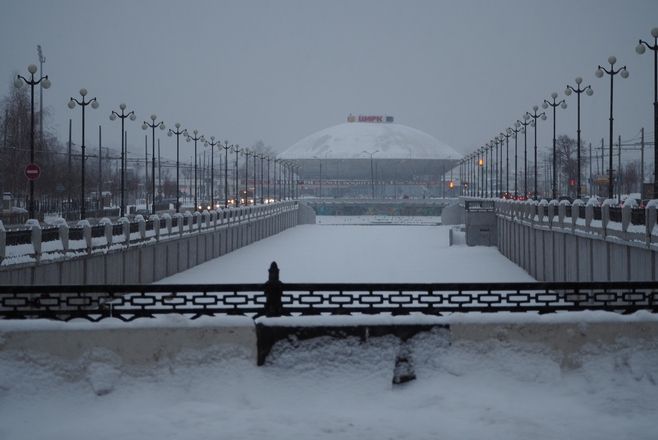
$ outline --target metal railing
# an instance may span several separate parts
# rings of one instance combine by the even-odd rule
[[[121,219],[115,224],[83,225],[73,226],[63,225],[52,227],[37,227],[39,233],[35,235],[34,226],[27,226],[17,229],[4,230],[0,224],[0,261],[17,257],[28,256],[38,261],[47,251],[42,249],[43,244],[49,242],[61,242],[57,249],[49,252],[63,256],[69,253],[85,252],[90,253],[96,250],[106,249],[118,244],[128,246],[152,240],[165,239],[191,233],[202,232],[219,227],[252,221],[296,209],[299,203],[295,201],[285,201],[269,204],[201,212],[156,216],[151,216],[147,219],[138,216],[128,223],[126,231]],[[20,254],[9,252],[8,246],[32,245],[19,247]],[[76,247],[70,246],[70,242],[86,240],[88,236],[87,243]]]
[[[585,233],[589,236],[610,237],[627,242],[642,243],[646,245],[651,245],[656,241],[654,235],[658,232],[655,228],[657,224],[657,207],[651,204],[645,208],[636,208],[629,206],[620,207],[583,205],[582,203],[573,203],[552,201],[548,202],[500,200],[495,200],[495,211],[498,217],[515,222],[542,228]]]
[[[630,313],[642,310],[658,313],[658,282],[578,282],[486,283],[281,283],[275,262],[271,265],[269,281],[262,284],[206,284],[31,286],[0,286],[0,318],[9,319],[44,318],[68,321],[77,318],[95,321],[113,317],[124,321],[177,313],[194,319],[203,316],[232,315],[256,316],[309,315],[368,315],[385,313],[399,315],[415,313],[434,315],[457,312],[461,313],[528,312],[550,313],[568,311],[600,310],[623,313]]]

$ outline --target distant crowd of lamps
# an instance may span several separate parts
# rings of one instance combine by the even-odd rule
[[[532,112],[525,112],[521,118],[491,140],[467,155],[458,163],[460,180],[460,188],[462,195],[507,198],[524,200],[529,198],[536,199],[540,196],[538,186],[537,131],[539,121],[548,119],[545,112],[539,112],[539,106],[533,106]],[[608,59],[609,68],[599,65],[595,71],[595,77],[602,78],[606,73],[610,78],[609,155],[608,174],[608,198],[612,198],[615,183],[613,165],[613,125],[614,77],[618,75],[625,80],[630,75],[625,65],[616,69],[617,59],[611,55]],[[591,97],[593,90],[590,85],[582,86],[583,78],[577,77],[574,86],[566,85],[565,96],[577,95],[577,177],[574,183],[576,187],[576,197],[581,198],[581,148],[580,99],[582,92]],[[552,159],[552,177],[550,194],[545,195],[556,199],[560,196],[557,179],[556,124],[556,107],[566,109],[567,101],[558,99],[558,94],[554,91],[550,96],[550,100],[543,100],[542,109],[552,108],[553,128]],[[654,53],[654,133],[658,133],[658,27],[651,29],[651,35],[654,39],[653,45],[640,39],[635,49],[638,54],[642,54],[648,49]],[[528,186],[527,126],[533,127],[534,141],[533,187]],[[523,188],[520,192],[518,175],[519,171],[517,153],[517,133],[524,133],[523,162]],[[514,190],[509,188],[509,139],[514,135]],[[658,136],[654,135],[654,167],[658,170],[658,149],[655,144]],[[658,173],[654,173],[653,194],[658,195]],[[503,185],[502,170],[505,166],[507,176],[505,185]],[[506,145],[504,161],[502,148],[503,140]]]
[[[193,189],[194,209],[199,210],[214,209],[256,204],[264,204],[298,197],[297,189],[299,165],[293,162],[274,158],[266,154],[243,148],[236,144],[232,145],[227,141],[222,142],[211,136],[208,140],[195,129],[190,133],[178,123],[174,124],[175,129],[168,129],[168,137],[176,136],[176,212],[180,212],[181,207],[180,172],[180,138],[181,134],[188,142],[194,142],[194,184]],[[111,121],[121,120],[120,187],[120,216],[126,215],[126,171],[127,153],[125,120],[135,121],[137,117],[134,111],[127,111],[127,104],[121,103],[118,111],[112,111],[109,117]],[[85,149],[85,112],[87,105],[97,110],[99,103],[96,97],[87,99],[88,90],[83,88],[79,90],[80,99],[71,97],[67,106],[73,110],[78,105],[81,109],[81,172],[80,219],[86,218],[85,203]],[[29,79],[18,74],[13,84],[17,89],[26,84],[30,86],[31,98],[30,166],[36,166],[34,138],[35,129],[34,106],[34,87],[38,85],[43,89],[48,89],[51,85],[48,75],[39,74],[36,79],[37,65],[31,64],[27,69],[30,75]],[[201,203],[198,198],[197,157],[197,144],[198,140],[211,149],[210,201]],[[224,149],[224,198],[221,202],[215,198],[214,148]],[[155,129],[165,130],[165,123],[157,120],[157,116],[153,113],[148,120],[143,122],[142,127],[145,131],[151,128],[152,146],[151,157],[155,159]],[[235,154],[234,168],[235,184],[235,195],[229,198],[228,185],[228,156],[230,152]],[[156,209],[155,160],[152,160],[150,190],[151,212],[155,213]],[[35,218],[34,188],[36,178],[29,180],[29,196],[28,205],[30,218]],[[239,187],[240,154],[244,159],[244,188]],[[249,187],[249,158],[253,158],[253,187]],[[268,164],[267,180],[263,180],[264,161]],[[274,181],[270,180],[270,161],[274,168]],[[257,161],[260,161],[260,178],[258,178]]]

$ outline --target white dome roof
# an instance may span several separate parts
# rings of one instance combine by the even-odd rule
[[[404,125],[389,123],[363,123],[354,122],[340,124],[317,132],[301,140],[277,156],[283,159],[310,159],[315,158],[346,159],[366,158],[370,156],[362,151],[372,152],[379,151],[372,157],[380,159],[460,159],[462,155],[449,146],[426,133]]]

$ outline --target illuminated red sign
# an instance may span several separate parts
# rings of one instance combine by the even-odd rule
[[[355,116],[350,114],[347,119],[348,122],[374,123],[393,123],[395,119],[391,116],[371,115],[363,115]]]

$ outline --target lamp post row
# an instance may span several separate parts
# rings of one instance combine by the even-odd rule
[[[502,158],[498,158],[498,146],[502,139],[497,136],[494,140],[463,159],[460,163],[460,176],[467,175],[469,180],[475,181],[476,185],[469,183],[468,194],[485,196],[490,193],[501,192],[502,184],[502,176],[499,181],[499,168]],[[529,196],[527,181],[528,172],[527,165],[527,125],[534,127],[534,186],[532,196],[536,200],[538,196],[537,168],[537,124],[539,119],[546,120],[545,112],[538,113],[538,106],[533,106],[533,113],[525,112],[523,119],[515,122],[515,128],[510,128],[503,134],[507,142],[513,133],[515,137],[515,197],[517,197],[517,136],[519,132],[524,132],[524,195]],[[613,151],[613,131],[614,77],[619,74],[624,80],[630,75],[625,65],[615,69],[616,57],[612,56],[608,58],[609,68],[598,66],[595,72],[596,77],[601,78],[606,74],[610,76],[609,154],[608,173],[608,197],[612,199],[614,186]],[[581,145],[580,96],[583,92],[591,97],[593,90],[590,84],[581,88],[582,78],[576,77],[576,86],[566,85],[565,96],[575,93],[577,98],[577,164],[576,197],[580,199],[582,190],[581,173]],[[638,54],[643,54],[648,49],[652,51],[654,56],[654,98],[653,102],[654,118],[654,133],[658,133],[658,26],[650,30],[654,40],[653,44],[640,39],[635,49]],[[564,109],[567,105],[565,100],[557,100],[557,93],[551,93],[551,101],[545,99],[542,106],[546,110],[549,106],[553,108],[553,149],[551,194],[554,199],[558,197],[557,179],[556,112],[558,106]],[[487,171],[488,151],[496,148],[496,161],[495,176],[491,167]],[[658,171],[658,136],[654,137],[654,166]],[[658,172],[654,172],[653,197],[658,197]],[[507,174],[509,173],[508,157],[506,158]],[[491,173],[489,179],[484,174]],[[493,187],[495,181],[498,188]],[[491,189],[486,188],[491,184]]]

